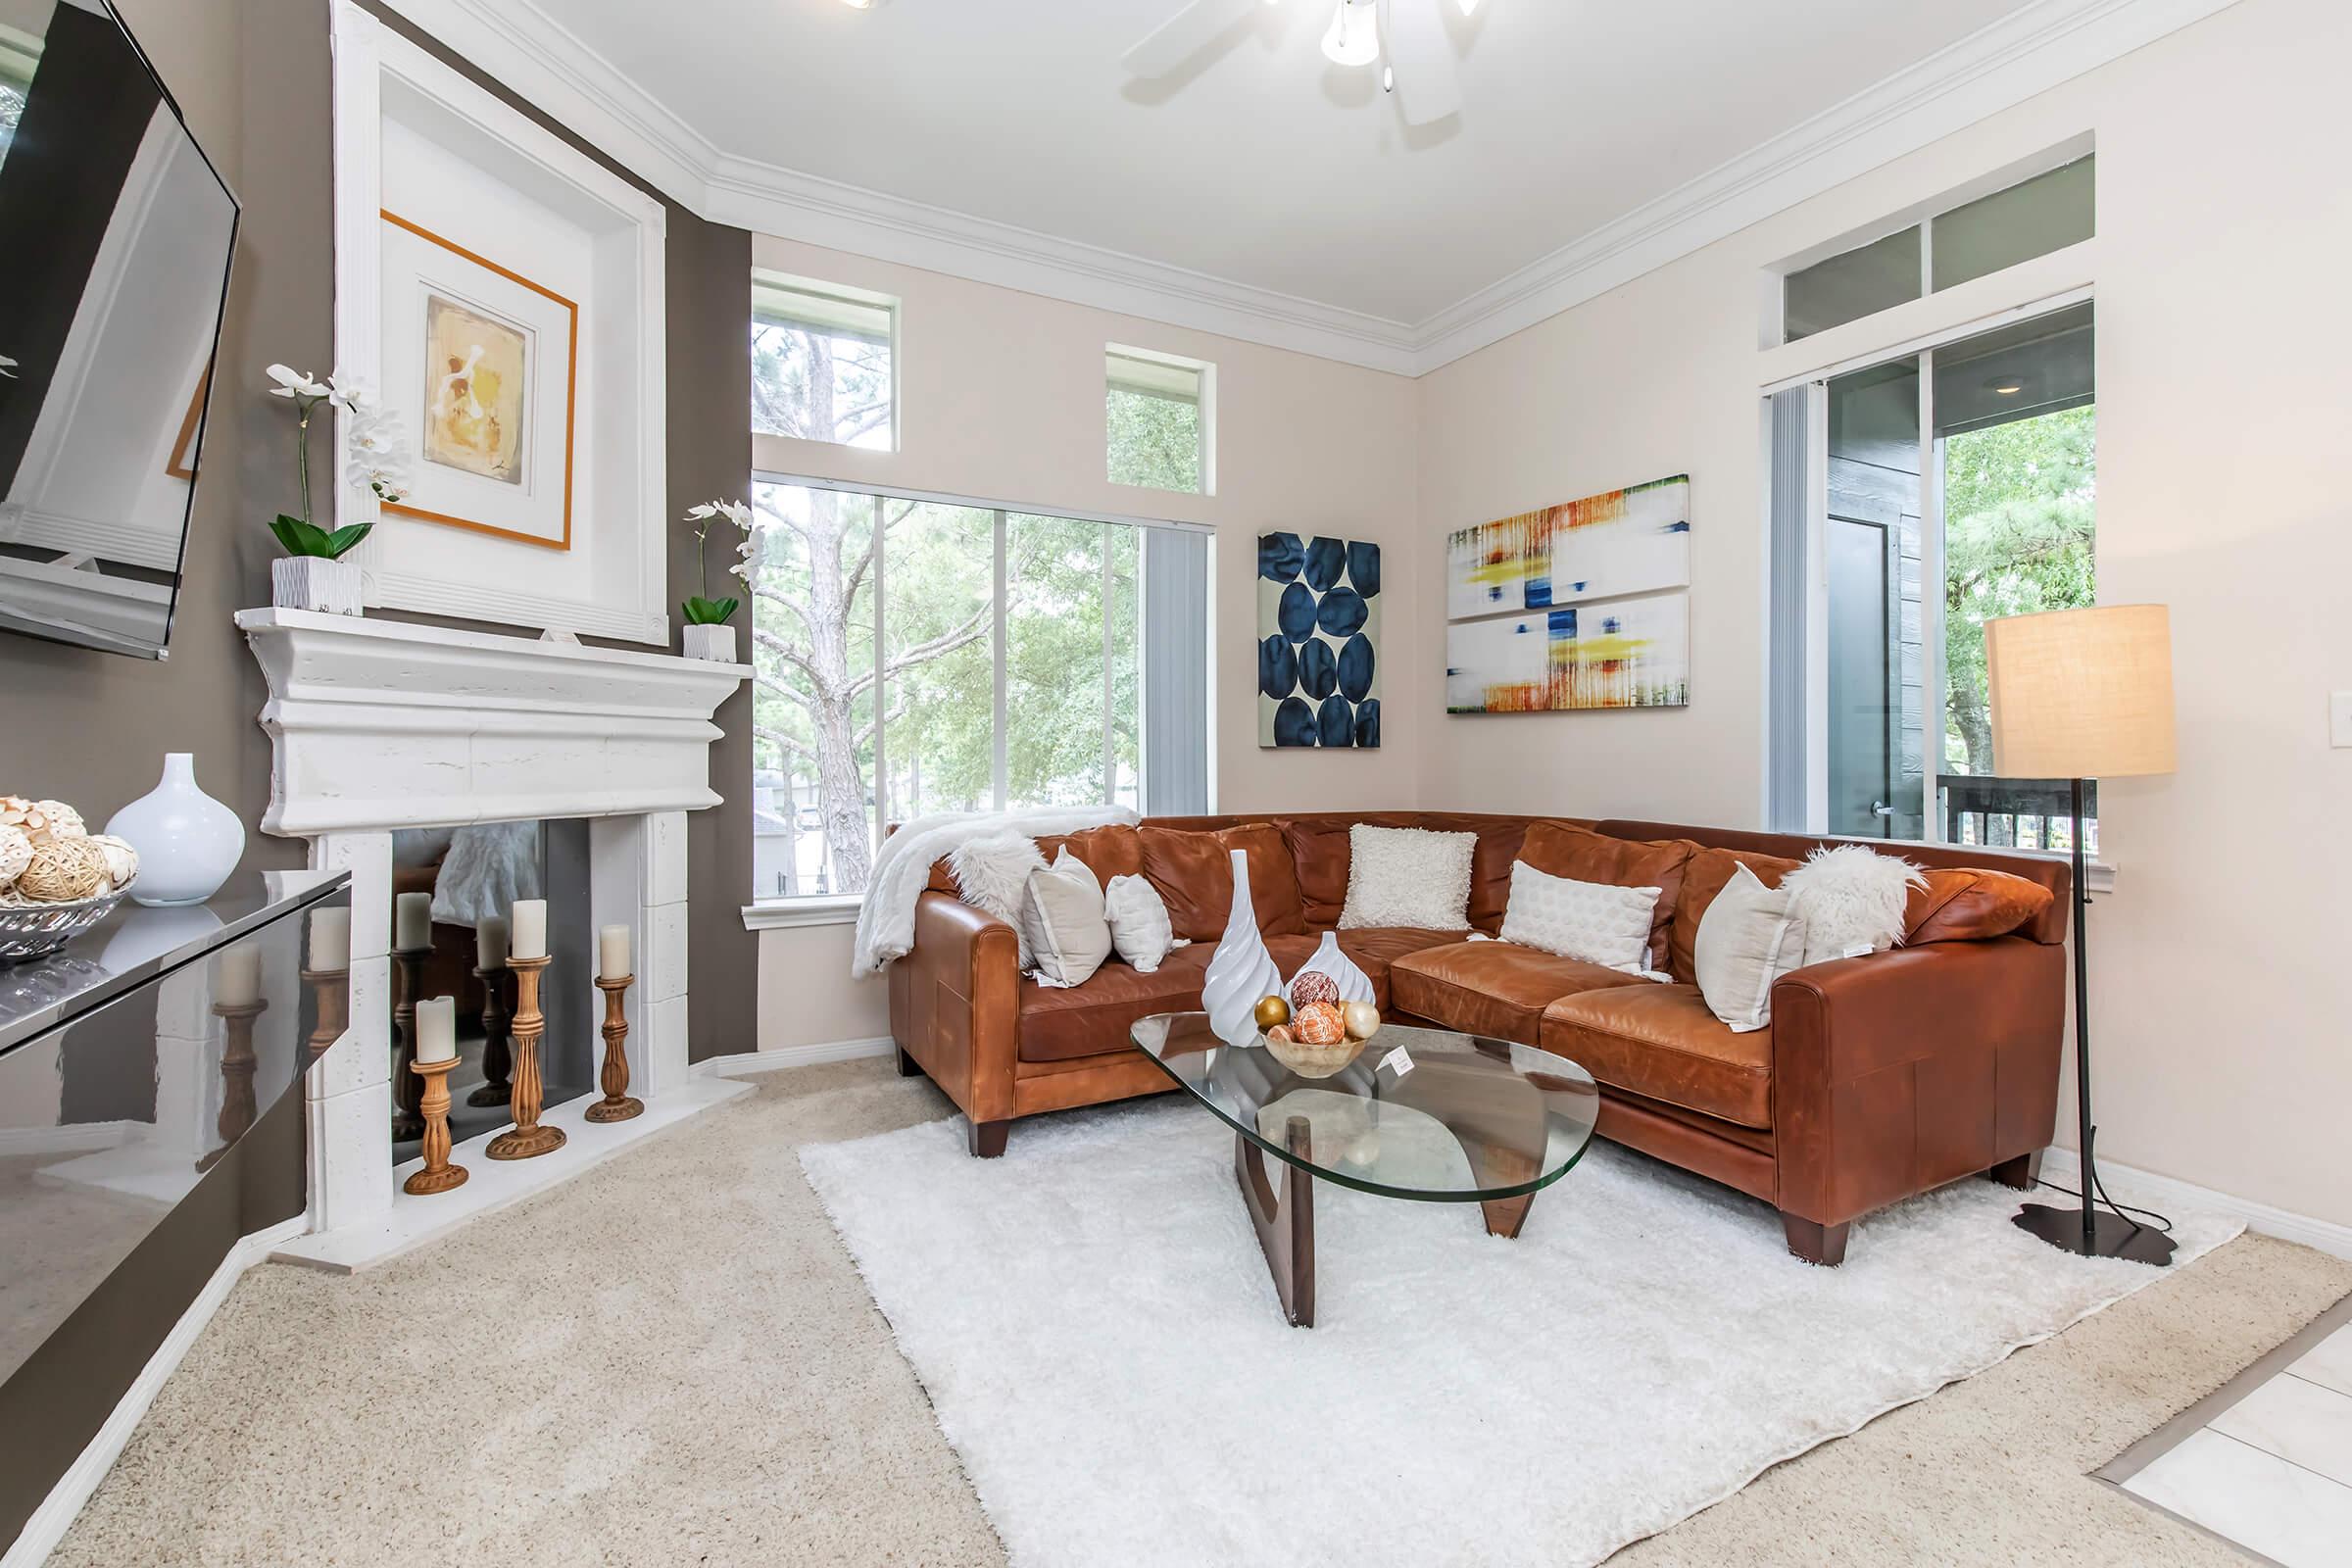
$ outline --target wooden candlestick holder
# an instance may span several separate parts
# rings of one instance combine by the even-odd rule
[[[630,1075],[624,1046],[628,1030],[623,1001],[634,975],[615,978],[597,977],[595,985],[606,994],[606,1016],[602,1029],[605,1046],[600,1081],[604,1096],[583,1112],[588,1121],[602,1123],[616,1122],[639,1116],[645,1109],[641,1101],[627,1096]]]
[[[224,1044],[220,1066],[222,1097],[215,1127],[220,1145],[199,1158],[195,1167],[200,1173],[210,1170],[254,1123],[257,1106],[253,1083],[258,1060],[253,1045],[254,1020],[269,1006],[266,1000],[258,999],[244,1004],[215,1004],[211,1009],[224,1024]]]
[[[447,1119],[452,1098],[446,1080],[459,1061],[453,1056],[433,1061],[417,1061],[411,1064],[412,1073],[419,1080],[421,1112],[424,1123],[422,1138],[423,1168],[410,1175],[404,1183],[404,1192],[422,1197],[448,1191],[464,1184],[468,1178],[467,1168],[450,1163],[452,1141]]]
[[[508,1034],[513,1012],[505,998],[510,972],[503,966],[473,970],[483,983],[485,998],[480,1018],[485,1036],[482,1063],[485,1081],[468,1094],[466,1103],[480,1108],[512,1102],[512,1057]]]
[[[544,956],[536,958],[510,958],[509,965],[516,979],[516,1005],[513,1023],[513,1083],[511,1106],[515,1126],[492,1139],[484,1150],[490,1158],[505,1160],[528,1158],[549,1152],[564,1145],[567,1136],[559,1128],[542,1126],[539,1121],[544,1094],[539,1057],[545,1023],[539,1001],[542,973],[552,960]]]
[[[416,1005],[423,983],[423,971],[431,950],[427,949],[396,950],[392,953],[400,982],[393,1011],[396,1038],[393,1067],[393,1090],[396,1101],[392,1122],[392,1137],[397,1142],[421,1138],[424,1128],[421,1106],[422,1082],[410,1070],[416,1058]]]
[[[299,973],[315,1000],[316,1024],[307,1044],[306,1067],[320,1058],[346,1032],[349,998],[349,968],[326,970],[305,968]]]

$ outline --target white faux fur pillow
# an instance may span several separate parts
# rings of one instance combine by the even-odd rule
[[[1171,921],[1162,898],[1144,876],[1132,874],[1114,876],[1103,893],[1104,910],[1114,948],[1121,958],[1140,973],[1155,972],[1170,951],[1184,944],[1173,937]]]
[[[1403,927],[1436,930],[1465,930],[1477,834],[1379,827],[1356,822],[1350,828],[1350,860],[1347,896],[1338,924],[1340,928]]]
[[[966,841],[947,857],[949,867],[962,901],[1011,925],[1018,939],[1018,962],[1024,972],[1032,967],[1032,955],[1023,917],[1029,873],[1046,867],[1035,840],[1021,833],[1007,832]]]
[[[1905,859],[1857,845],[1814,849],[1803,865],[1787,875],[1780,886],[1795,895],[1806,932],[1805,965],[1890,949],[1901,941],[1909,891],[1926,885],[1924,870]]]

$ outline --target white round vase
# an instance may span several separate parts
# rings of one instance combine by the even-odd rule
[[[105,833],[125,839],[139,855],[139,873],[131,895],[137,904],[149,906],[175,906],[201,904],[214,895],[239,863],[245,844],[245,827],[233,810],[204,793],[196,783],[192,753],[167,754],[162,778],[155,790],[118,810],[106,825]]]
[[[1207,1013],[1212,1032],[1229,1046],[1241,1046],[1257,1038],[1254,1008],[1261,998],[1281,992],[1282,978],[1261,937],[1255,919],[1244,851],[1231,851],[1233,900],[1227,928],[1208,962],[1202,985],[1202,1009]]]
[[[1374,1002],[1374,988],[1368,976],[1339,947],[1334,932],[1325,932],[1315,953],[1292,978],[1291,984],[1295,986],[1300,976],[1310,972],[1318,972],[1329,976],[1335,985],[1339,1002]]]

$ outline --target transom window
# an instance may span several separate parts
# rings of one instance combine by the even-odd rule
[[[1106,347],[1106,445],[1108,477],[1113,483],[1179,492],[1211,494],[1211,428],[1207,412],[1214,368],[1201,362],[1113,344]]]
[[[753,432],[873,449],[895,450],[897,444],[895,356],[897,302],[890,297],[756,269],[752,282]]]

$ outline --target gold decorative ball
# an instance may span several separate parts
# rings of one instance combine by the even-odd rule
[[[29,838],[20,826],[0,824],[0,892],[12,886],[30,862],[33,847]]]
[[[1288,1023],[1292,1016],[1292,1009],[1288,1002],[1278,995],[1268,995],[1258,1001],[1254,1008],[1254,1021],[1259,1030],[1269,1030]]]
[[[108,835],[90,835],[86,841],[99,847],[106,858],[113,886],[118,890],[129,884],[137,872],[139,861],[137,852],[128,842],[119,837]]]
[[[1342,1004],[1343,1019],[1348,1036],[1358,1041],[1367,1040],[1380,1029],[1382,1021],[1378,1009],[1371,1002],[1352,1001]]]
[[[25,899],[41,903],[63,903],[93,897],[112,888],[112,881],[105,853],[86,838],[52,838],[34,845],[29,862],[18,878],[15,891]]]
[[[63,802],[54,800],[43,800],[35,803],[35,809],[46,819],[45,832],[52,838],[78,838],[86,836],[87,830],[82,818],[74,808]]]

